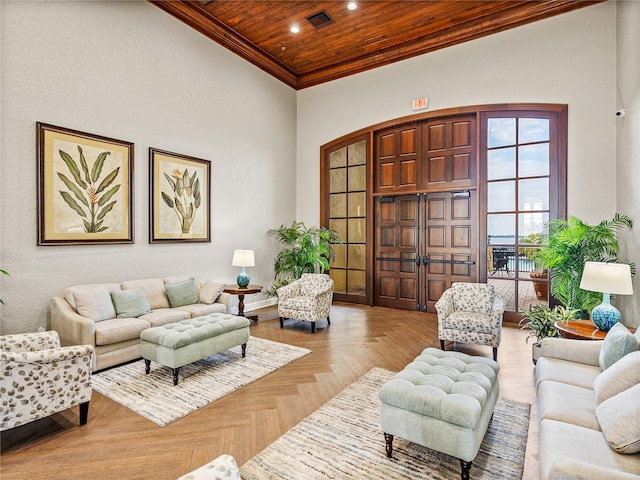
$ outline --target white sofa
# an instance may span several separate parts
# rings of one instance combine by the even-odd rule
[[[538,402],[540,479],[640,479],[640,388],[640,351],[629,352],[603,371],[600,366],[602,348],[605,341],[586,341],[557,338],[548,338],[543,341],[541,355],[535,367],[535,378]],[[635,337],[635,342],[640,343],[640,328]]]
[[[51,329],[58,332],[62,345],[92,345],[95,351],[93,369],[95,371],[142,357],[140,333],[148,328],[216,312],[230,313],[230,295],[223,292],[224,284],[211,281],[201,283],[197,278],[185,276],[172,277],[131,280],[119,283],[86,284],[67,288],[62,295],[52,298],[50,302],[50,313]]]

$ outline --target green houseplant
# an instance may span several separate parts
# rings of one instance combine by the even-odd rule
[[[272,296],[276,296],[277,289],[301,277],[303,273],[309,273],[318,272],[323,273],[329,270],[331,260],[335,259],[335,252],[331,244],[341,244],[342,242],[337,231],[322,227],[308,227],[302,222],[293,221],[291,226],[282,225],[276,229],[270,229],[267,233],[278,240],[282,247],[275,259],[275,279],[265,293]]]
[[[6,275],[10,275],[6,270],[2,269],[0,269],[0,273]],[[0,304],[4,305],[4,302],[1,297],[0,300]]]
[[[532,346],[532,357],[535,364],[540,353],[541,343],[544,338],[555,337],[559,336],[558,332],[555,326],[556,322],[573,318],[577,311],[576,309],[568,309],[561,305],[556,306],[552,308],[547,305],[541,304],[531,305],[529,309],[522,312],[523,319],[519,323],[521,330],[530,330],[529,334],[526,338],[527,344],[530,338],[534,338],[535,340]]]
[[[605,220],[596,225],[589,225],[575,217],[571,216],[567,219],[558,219],[550,221],[548,234],[543,235],[540,249],[532,257],[538,267],[551,272],[551,293],[560,303],[569,309],[577,309],[579,315],[583,318],[588,318],[588,313],[601,302],[602,298],[600,293],[581,290],[579,286],[586,261],[611,262],[617,262],[618,243],[616,237],[617,231],[623,227],[632,228],[632,222],[630,218],[616,213],[612,220]]]

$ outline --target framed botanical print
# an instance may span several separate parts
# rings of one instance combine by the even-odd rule
[[[105,244],[134,243],[133,214],[133,189],[134,143],[127,142],[38,122],[36,126],[37,134],[38,180],[38,245]]]
[[[153,148],[149,148],[150,166],[150,243],[175,242],[210,242],[210,199],[211,167],[209,161]]]

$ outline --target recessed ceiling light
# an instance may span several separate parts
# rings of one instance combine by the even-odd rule
[[[348,9],[352,11],[357,9],[358,7],[357,3],[355,2],[349,2],[347,6]]]
[[[300,28],[296,25],[294,25],[290,27],[290,31],[295,34],[300,32]]]

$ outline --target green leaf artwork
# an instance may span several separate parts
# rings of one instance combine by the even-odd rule
[[[109,227],[104,225],[104,217],[113,210],[117,200],[109,201],[121,189],[121,184],[113,185],[119,174],[120,166],[110,172],[101,180],[101,175],[107,159],[111,152],[103,152],[98,155],[90,170],[82,148],[78,145],[79,162],[75,160],[66,152],[59,149],[59,154],[67,167],[71,177],[60,171],[56,172],[58,177],[68,190],[58,190],[61,196],[66,204],[80,216],[86,233],[100,233],[106,231]]]
[[[183,173],[178,169],[174,169],[170,175],[164,172],[164,176],[173,191],[173,196],[161,190],[161,196],[165,204],[175,212],[178,221],[183,234],[189,234],[197,210],[201,204],[200,182],[197,176],[197,172],[194,170],[191,176],[186,167]]]

